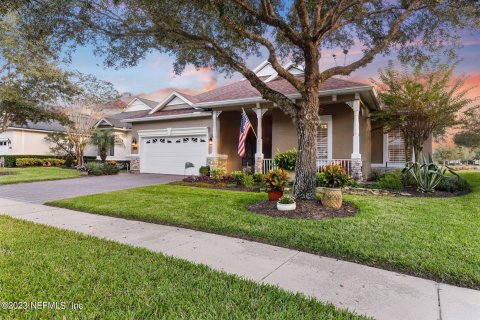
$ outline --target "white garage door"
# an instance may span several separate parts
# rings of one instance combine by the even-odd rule
[[[183,175],[185,171],[185,163],[190,162],[194,164],[194,168],[187,169],[186,174],[198,174],[199,166],[205,166],[208,149],[208,142],[206,134],[189,134],[191,135],[171,136],[162,136],[142,137],[141,154],[140,165],[141,163],[141,172],[146,173],[178,174]]]

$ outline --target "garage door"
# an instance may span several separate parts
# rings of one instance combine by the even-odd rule
[[[187,174],[198,173],[199,166],[205,166],[208,149],[208,142],[206,134],[185,134],[187,135],[163,136],[162,135],[147,137],[142,137],[141,154],[140,165],[141,163],[141,172],[148,173],[178,174],[183,175],[185,171],[185,163],[190,162],[194,164],[194,168],[186,171]]]

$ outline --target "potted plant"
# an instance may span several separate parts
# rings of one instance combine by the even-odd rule
[[[277,148],[277,152],[274,159],[274,162],[277,167],[286,171],[287,171],[289,177],[289,181],[294,181],[295,179],[295,169],[298,150],[294,148],[293,149],[282,152],[281,152]]]
[[[335,164],[331,164],[323,168],[324,175],[322,177],[323,183],[325,188],[323,193],[321,202],[324,206],[337,209],[342,206],[342,188],[347,184],[350,179],[344,168],[339,165]]]
[[[277,209],[280,211],[286,211],[295,210],[296,208],[296,203],[294,199],[291,195],[286,195],[288,194],[284,195],[277,201]]]
[[[281,169],[272,170],[267,173],[264,178],[266,184],[268,189],[268,195],[269,201],[278,201],[282,197],[284,189],[288,182],[288,176],[287,172]]]

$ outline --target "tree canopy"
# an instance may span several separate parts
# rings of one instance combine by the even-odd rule
[[[274,102],[286,114],[290,116],[296,128],[298,149],[294,195],[300,198],[315,198],[316,146],[316,132],[319,121],[319,92],[323,82],[334,75],[348,75],[353,71],[371,62],[376,55],[399,49],[399,58],[406,60],[414,58],[424,60],[431,52],[456,42],[459,31],[467,27],[478,27],[479,2],[464,0],[395,0],[391,1],[375,0],[349,0],[327,1],[299,0],[290,1],[260,0],[63,0],[6,1],[22,14],[25,30],[31,37],[53,35],[57,45],[94,43],[98,54],[104,55],[106,65],[119,67],[134,65],[152,51],[167,53],[175,57],[174,69],[178,74],[189,64],[199,67],[208,67],[221,72],[239,72],[268,100]],[[247,65],[248,58],[265,54],[275,71],[302,94],[302,100],[294,101],[266,85]],[[362,54],[346,65],[321,68],[322,57],[333,50],[349,50],[355,47],[361,49]],[[288,71],[282,63],[288,59],[304,65],[304,74],[299,78]]]
[[[459,124],[458,112],[473,102],[467,95],[472,88],[464,88],[465,81],[464,77],[453,77],[454,65],[442,64],[436,61],[431,64],[420,64],[410,70],[405,66],[400,70],[395,68],[392,62],[385,68],[380,70],[379,79],[376,83],[380,91],[379,96],[385,107],[374,113],[373,119],[380,121],[385,125],[386,131],[401,130],[405,143],[406,159],[410,161],[413,147],[416,159],[418,159],[424,143],[431,135],[442,136],[447,129]]]
[[[477,106],[470,107],[464,114],[462,121],[462,131],[454,135],[454,140],[455,144],[466,147],[480,149],[480,106],[476,105]]]
[[[55,59],[55,55],[51,53],[48,44],[41,41],[32,41],[26,38],[18,24],[18,15],[10,13],[0,17],[0,132],[5,131],[10,124],[26,125],[28,121],[35,122],[53,120],[65,120],[61,113],[53,107],[59,97],[74,93],[76,89],[69,79],[69,73],[65,72],[58,68]]]

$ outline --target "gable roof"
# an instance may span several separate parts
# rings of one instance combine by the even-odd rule
[[[173,100],[176,98],[178,98],[190,106],[193,106],[194,103],[198,102],[197,96],[195,96],[183,93],[177,91],[173,91],[153,108],[149,113],[152,114],[162,109],[167,105]]]
[[[153,108],[157,105],[158,105],[158,102],[151,100],[143,98],[136,98],[139,100],[150,108],[152,109]]]

